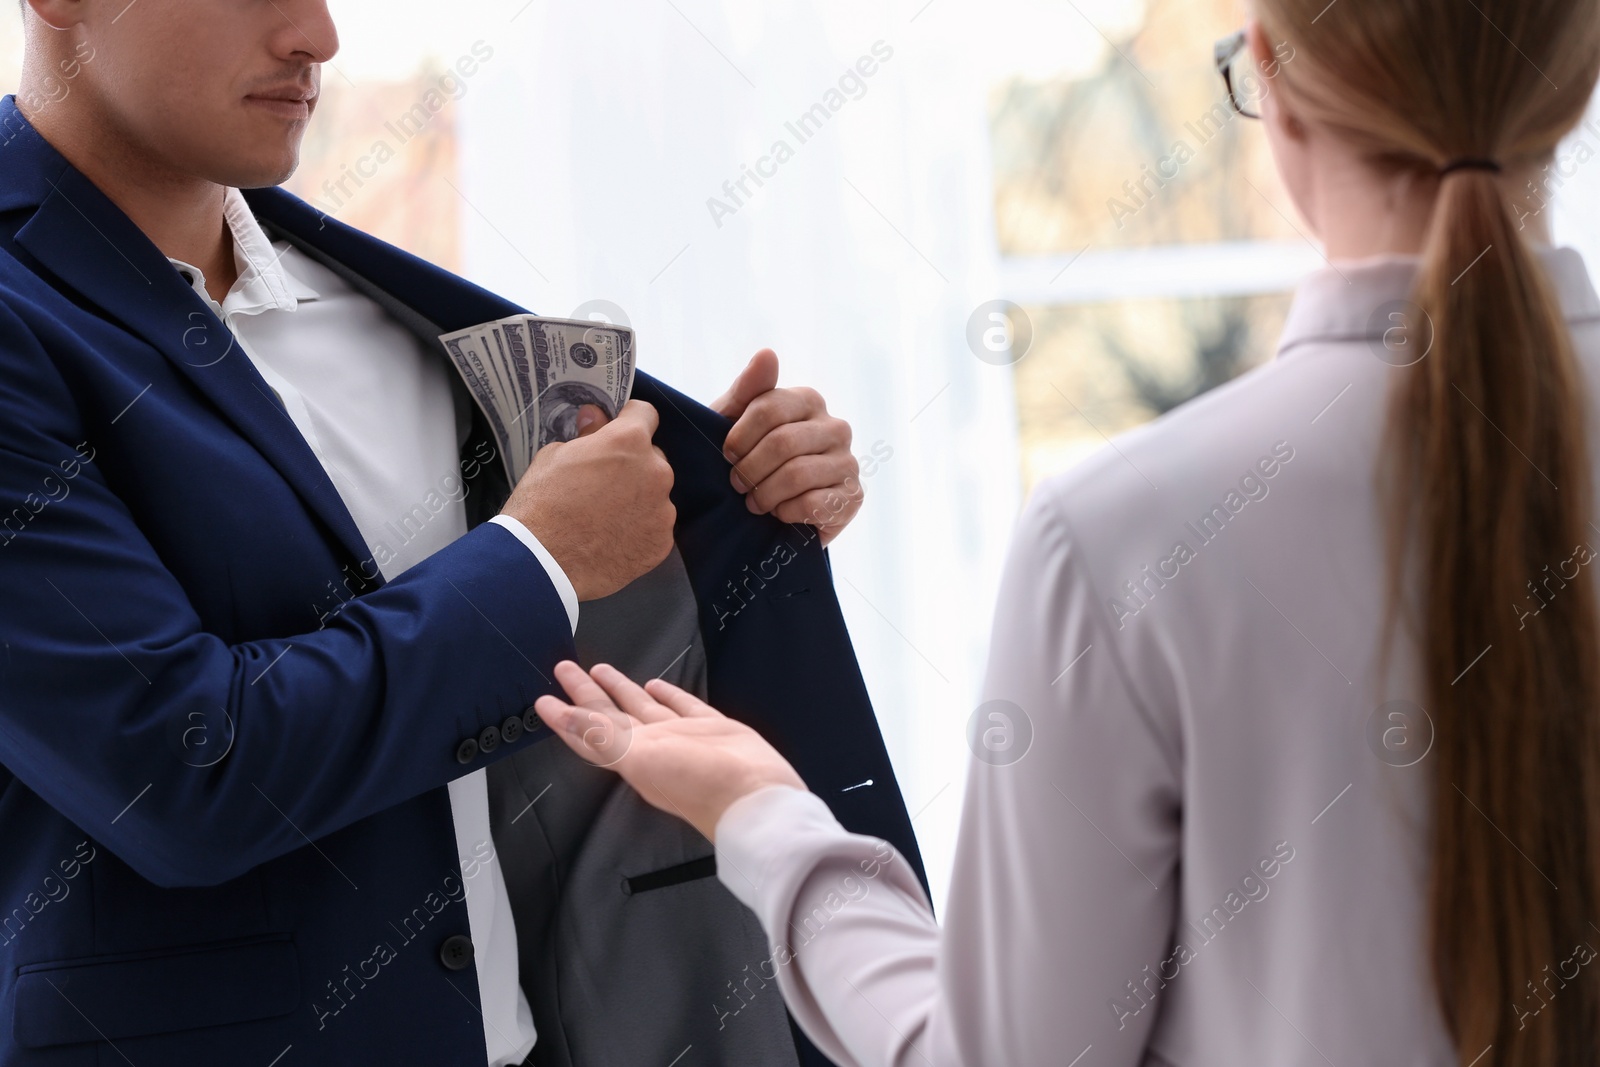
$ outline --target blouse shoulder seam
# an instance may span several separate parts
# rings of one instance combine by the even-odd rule
[[[1182,782],[1182,765],[1181,744],[1178,737],[1168,736],[1174,732],[1163,727],[1131,680],[1131,675],[1111,640],[1105,640],[1106,650],[1123,689],[1164,755],[1175,782]],[[1084,542],[1078,534],[1064,504],[1047,489],[1044,503],[1061,526],[1065,539],[1071,550],[1065,553],[1066,566],[1075,572],[1088,591],[1095,606],[1089,611],[1089,625],[1103,637],[1109,637],[1109,632],[1099,611],[1102,601],[1091,570],[1081,558],[1084,554]]]

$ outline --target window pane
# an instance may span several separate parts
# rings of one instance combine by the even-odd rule
[[[1286,295],[1249,297],[1122,301],[1027,309],[1035,329],[1035,345],[1015,369],[1023,477],[1029,491],[1040,478],[1064,469],[1105,444],[1106,438],[1141,424],[1271,358],[1290,303]]]
[[[1299,238],[1298,221],[1273,169],[1260,124],[1235,114],[1213,60],[1213,41],[1237,29],[1243,17],[1233,0],[1187,3],[1122,1],[1129,13],[1145,12],[1132,31],[1106,37],[1099,61],[1082,76],[1043,80],[1015,77],[1000,83],[991,94],[991,121],[995,174],[996,218],[1001,254],[1012,255],[1201,242]]]

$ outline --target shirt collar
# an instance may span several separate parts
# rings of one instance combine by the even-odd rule
[[[1279,357],[1298,347],[1315,342],[1381,341],[1397,324],[1409,323],[1413,287],[1421,262],[1420,256],[1392,254],[1357,260],[1340,260],[1306,277],[1297,288],[1280,340]],[[1536,246],[1535,250],[1555,291],[1561,311],[1569,324],[1586,319],[1600,319],[1600,302],[1579,252],[1569,247]]]
[[[224,313],[254,314],[275,309],[293,311],[299,302],[319,299],[319,293],[289,270],[283,259],[292,248],[288,245],[281,251],[274,247],[237,188],[227,187],[224,194],[224,216],[231,234],[237,279],[221,304]],[[169,262],[189,279],[194,289],[205,299],[210,300],[203,273],[195,266],[169,257]]]

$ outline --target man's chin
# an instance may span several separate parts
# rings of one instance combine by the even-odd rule
[[[271,159],[258,159],[246,161],[238,161],[213,179],[219,184],[241,188],[256,188],[280,185],[292,177],[299,165],[299,154],[297,148]]]

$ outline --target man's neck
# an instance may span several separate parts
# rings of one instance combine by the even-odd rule
[[[220,303],[237,279],[232,237],[224,215],[225,188],[219,184],[153,167],[147,157],[117,142],[107,142],[102,134],[90,138],[84,125],[77,122],[65,99],[32,115],[23,104],[23,94],[18,94],[17,105],[39,134],[122,210],[165,256],[194,265],[205,275],[207,292]]]

